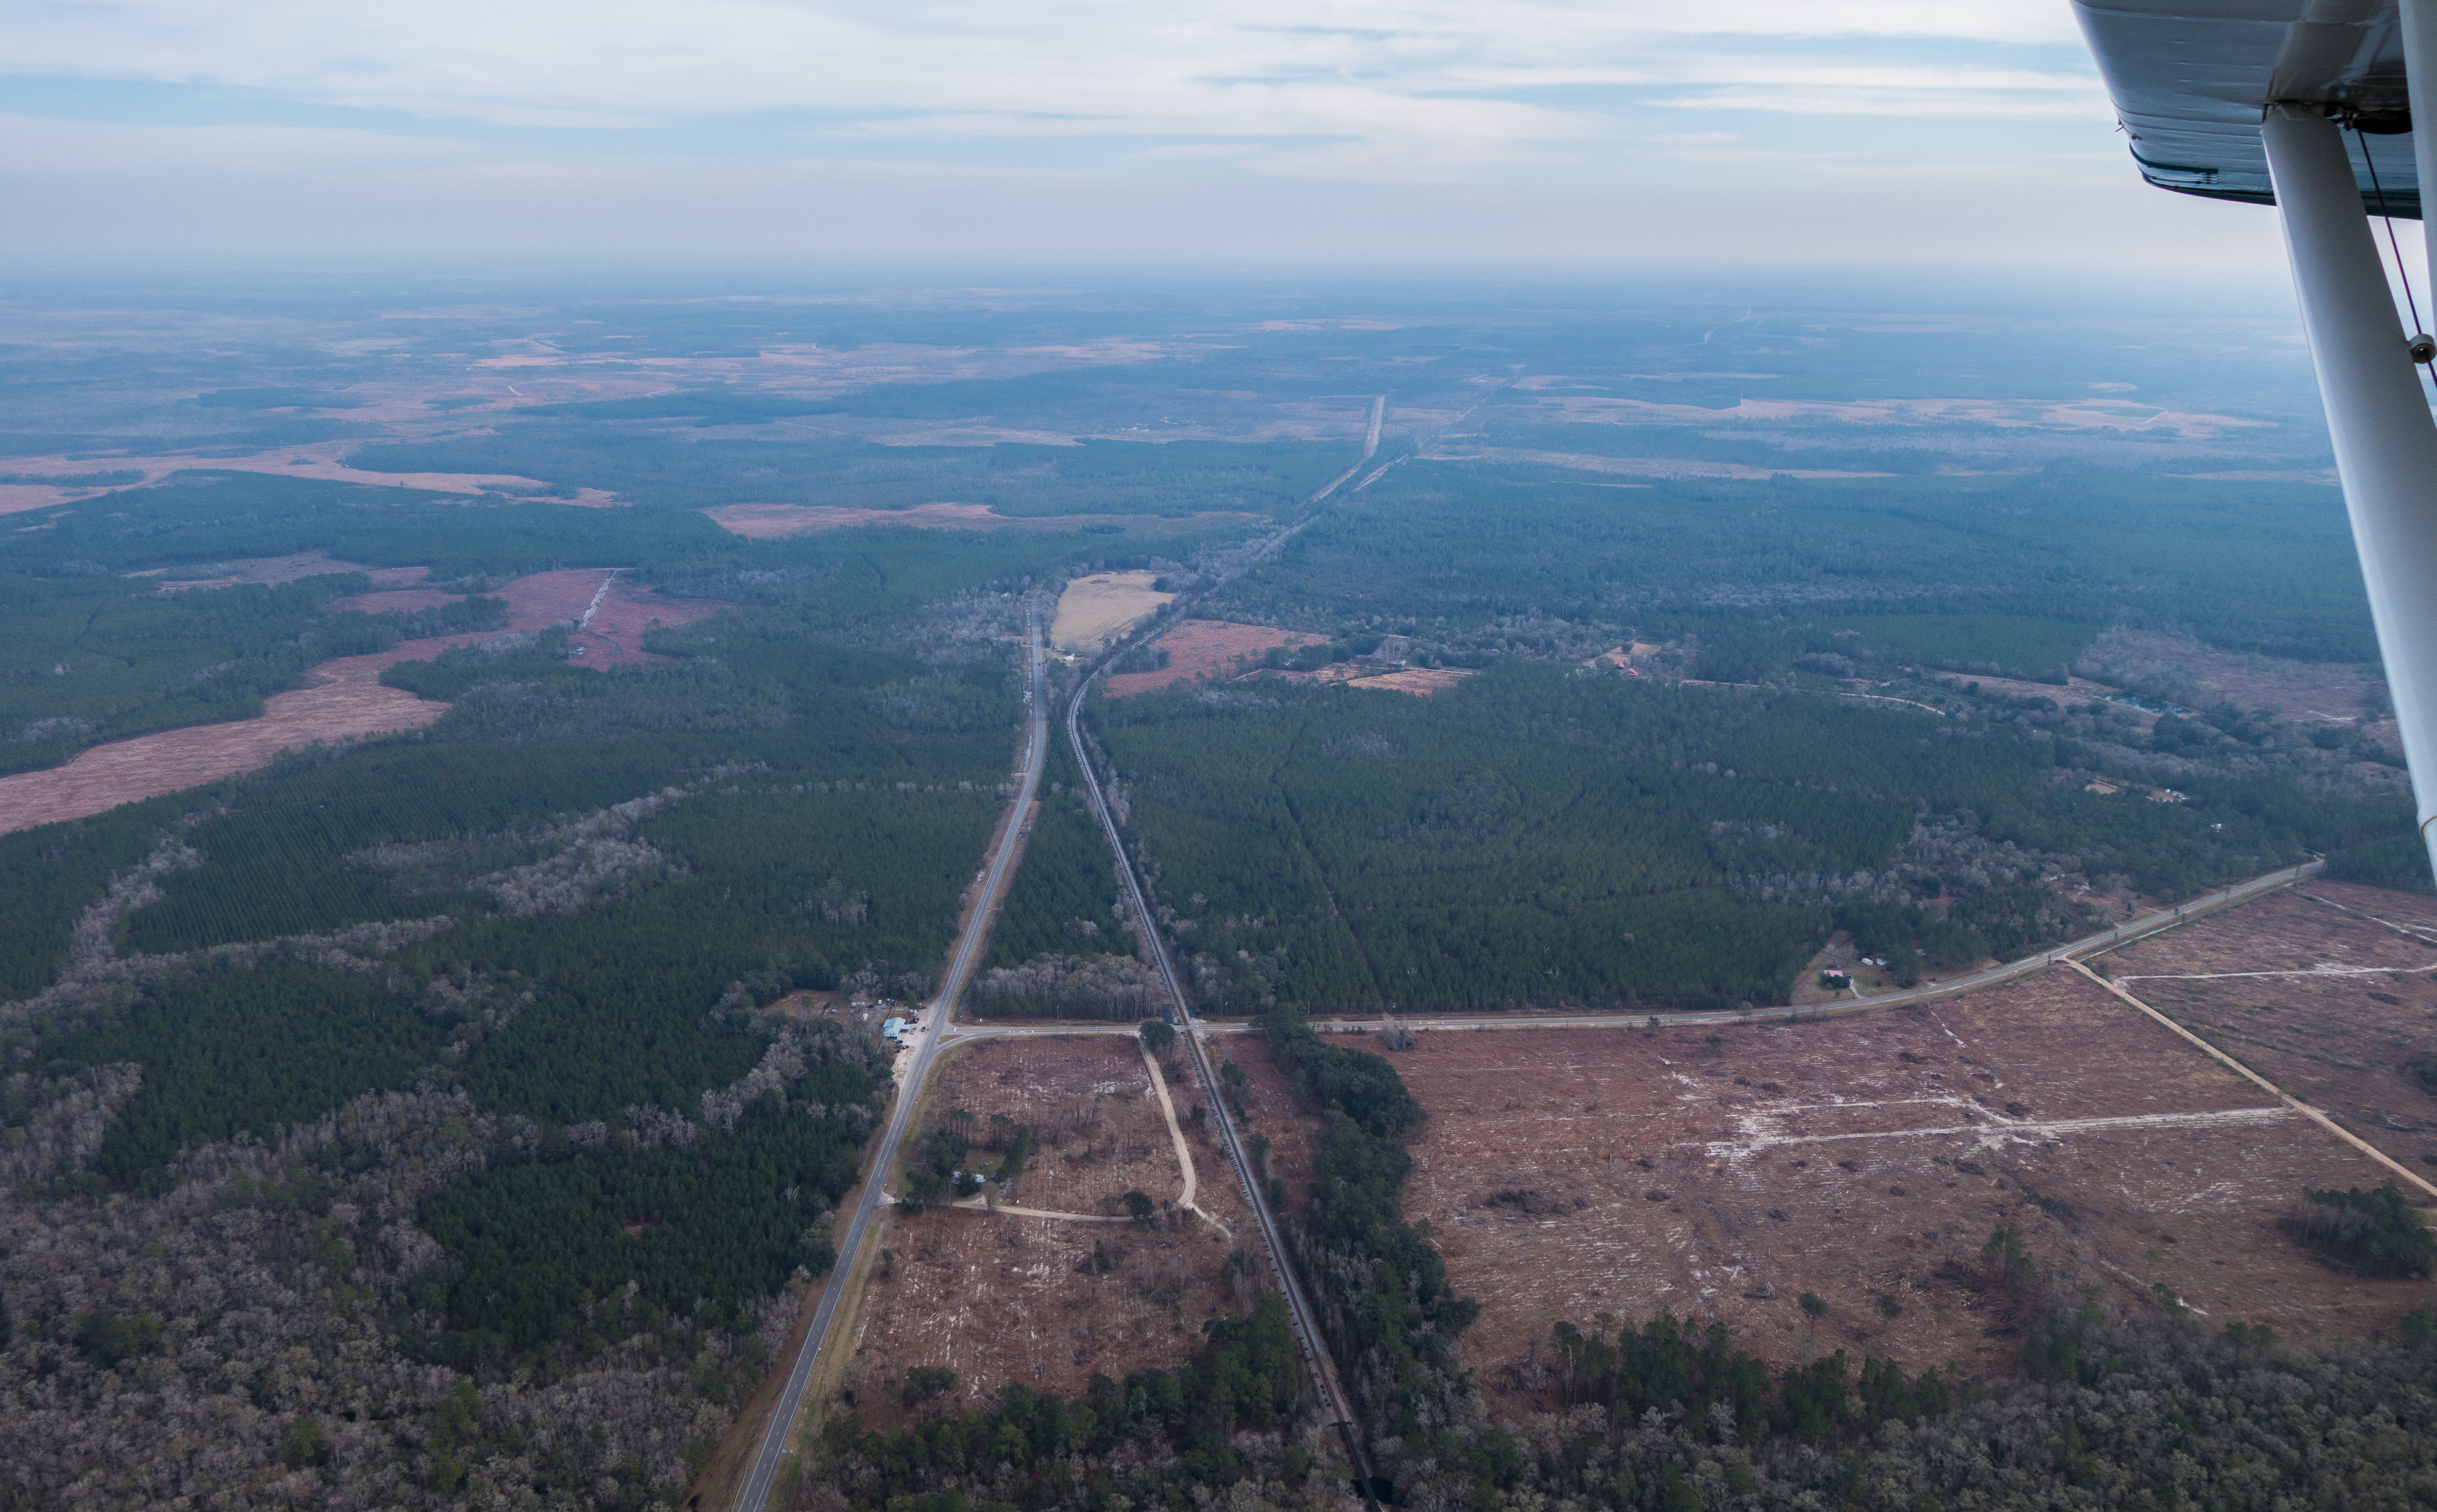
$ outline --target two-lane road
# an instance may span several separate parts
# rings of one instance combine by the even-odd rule
[[[1019,787],[975,893],[939,990],[921,1017],[920,1030],[909,1031],[911,1057],[846,1234],[840,1242],[832,1275],[758,1447],[750,1470],[735,1503],[738,1512],[760,1512],[765,1505],[805,1391],[827,1346],[838,1304],[849,1289],[854,1262],[894,1170],[896,1155],[931,1064],[963,992],[981,956],[1000,897],[1012,872],[1026,818],[1036,796],[1045,762],[1049,737],[1041,606],[1037,592],[1026,600],[1026,746]]]

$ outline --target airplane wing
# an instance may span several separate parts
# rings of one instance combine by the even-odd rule
[[[2262,109],[2270,100],[2336,106],[2359,127],[2352,144],[2357,178],[2369,213],[2419,219],[2419,184],[2411,148],[2398,0],[2074,0],[2074,9],[2106,82],[2142,177],[2155,186],[2209,198],[2267,204],[2275,200],[2260,132]]]
[[[2403,329],[2370,216],[2420,216],[2419,183],[2437,179],[2437,0],[2073,0],[2142,174],[2150,184],[2181,193],[2277,206],[2414,792],[2421,836],[2437,863],[2437,429],[2418,364],[2437,360],[2437,340]],[[2437,267],[2437,220],[2422,220],[2431,267]],[[2429,132],[2412,132],[2414,99]]]

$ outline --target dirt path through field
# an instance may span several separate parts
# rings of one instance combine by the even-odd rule
[[[1232,1240],[1232,1230],[1222,1221],[1197,1204],[1199,1172],[1176,1115],[1165,1075],[1146,1046],[1139,1046],[1152,1092],[1161,1109],[1181,1170],[1182,1187],[1175,1204],[1180,1209],[1194,1213]],[[1131,1217],[1042,1209],[1005,1204],[991,1205],[986,1197],[976,1197],[944,1204],[957,1210],[992,1213],[1047,1220],[1105,1223],[1131,1222]],[[896,1199],[884,1195],[885,1204]]]
[[[2308,1118],[2420,1190],[2425,1195],[2437,1199],[2437,1187],[2323,1114],[2304,1102],[2108,978],[2104,978],[2078,960],[2068,958],[2064,964],[2218,1061],[2233,1071],[2277,1098],[2280,1103]]]

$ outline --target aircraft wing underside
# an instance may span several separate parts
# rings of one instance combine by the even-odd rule
[[[2272,102],[2328,106],[2359,130],[2346,132],[2365,209],[2374,214],[2419,218],[2419,186],[2411,142],[2401,29],[2395,0],[2073,0],[2143,176],[2158,187],[2206,197],[2267,204],[2275,202],[2259,131],[2263,110]]]

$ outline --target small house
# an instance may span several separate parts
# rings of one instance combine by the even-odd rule
[[[893,1016],[885,1020],[881,1029],[884,1037],[892,1042],[902,1043],[902,1033],[907,1026],[907,1020],[902,1017]]]

